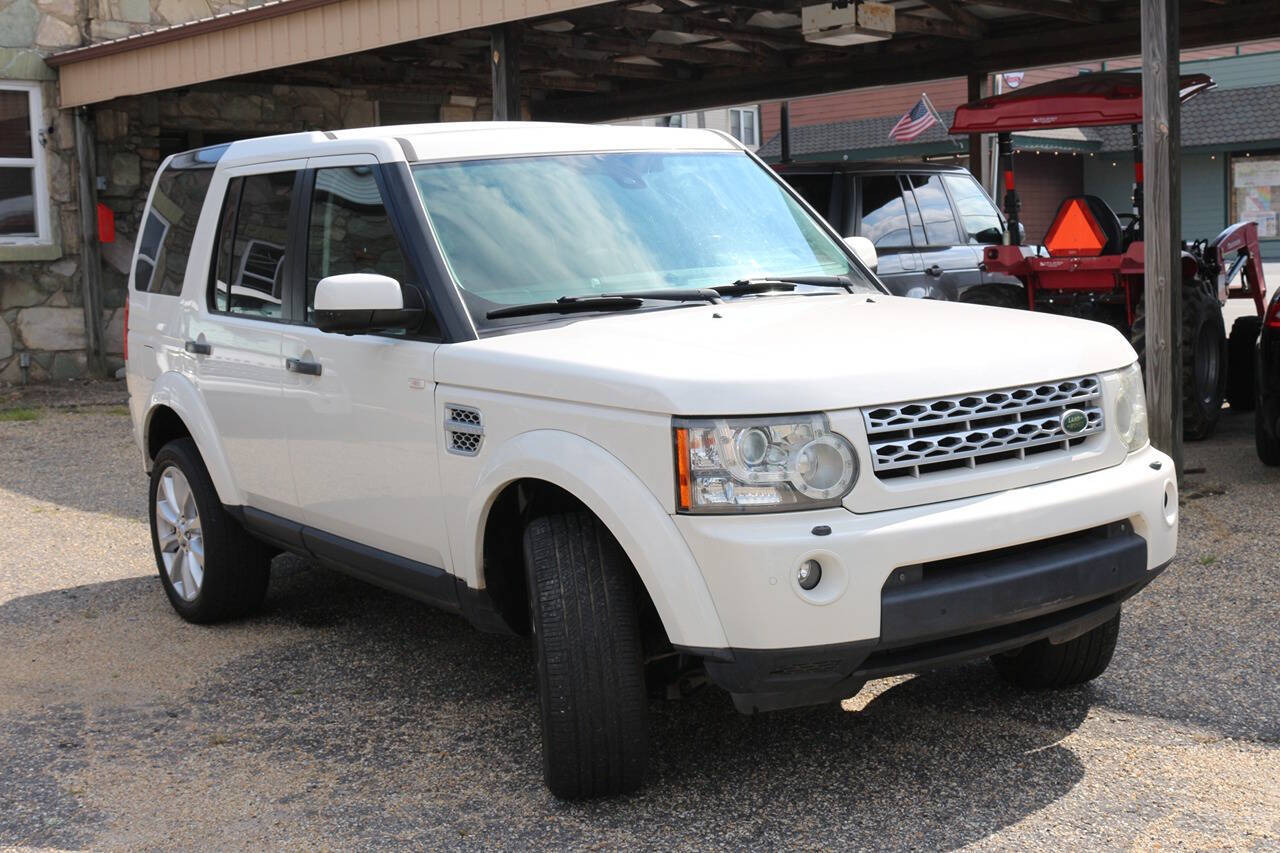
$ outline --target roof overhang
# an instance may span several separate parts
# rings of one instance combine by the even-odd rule
[[[537,15],[570,11],[604,4],[611,0],[509,0],[505,2],[480,2],[476,0],[275,0],[266,4],[55,54],[45,60],[60,71],[61,106],[65,108],[127,96],[168,89],[367,51],[395,44],[508,23]]]

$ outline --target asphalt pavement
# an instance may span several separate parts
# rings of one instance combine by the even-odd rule
[[[1253,454],[1250,416],[1227,412],[1217,438],[1188,446],[1180,553],[1172,567],[1126,607],[1116,659],[1105,675],[1087,687],[1051,693],[1022,693],[1003,684],[985,662],[876,682],[843,704],[745,718],[715,689],[653,706],[653,759],[646,789],[633,796],[583,804],[558,803],[542,787],[532,661],[527,640],[478,634],[460,620],[292,558],[278,558],[263,614],[217,628],[186,625],[170,610],[157,578],[145,521],[145,479],[121,408],[42,409],[34,420],[0,420],[0,845],[76,848],[450,847],[699,848],[1280,848],[1280,578],[1276,524],[1280,470],[1264,468]]]

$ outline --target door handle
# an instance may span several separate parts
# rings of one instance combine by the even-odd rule
[[[210,355],[212,351],[211,345],[205,342],[189,340],[184,343],[184,348],[186,352],[197,355]]]
[[[288,371],[300,374],[315,376],[321,375],[322,371],[322,366],[319,362],[307,361],[297,358],[286,358],[286,367]]]
[[[935,264],[926,269],[926,273],[932,276],[936,277],[940,277],[943,272],[942,268],[939,265]]]

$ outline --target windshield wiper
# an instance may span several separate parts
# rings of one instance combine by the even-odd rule
[[[630,293],[618,293],[561,297],[554,301],[510,306],[492,310],[486,313],[486,319],[498,319],[550,313],[563,313],[628,310],[639,307],[647,300],[686,302],[701,301],[713,303],[721,302],[720,295],[713,289],[685,290],[673,289]]]
[[[754,279],[741,279],[727,285],[716,286],[710,289],[723,296],[737,296],[781,290],[793,290],[798,284],[818,287],[839,287],[850,293],[856,293],[852,280],[845,276],[779,276]]]

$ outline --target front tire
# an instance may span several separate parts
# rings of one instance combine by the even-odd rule
[[[149,510],[153,548],[163,587],[174,609],[183,619],[195,623],[210,623],[246,615],[259,607],[265,596],[269,578],[270,551],[246,532],[224,508],[193,440],[186,438],[167,443],[156,456],[151,476]]]
[[[547,786],[556,797],[574,799],[614,795],[636,790],[643,782],[648,750],[647,704],[638,609],[636,605],[633,570],[617,542],[596,518],[588,511],[571,511],[538,518],[529,523],[523,536],[541,710],[544,776]]]
[[[1035,642],[1016,650],[993,656],[991,660],[997,671],[1006,681],[1025,689],[1046,689],[1067,687],[1084,683],[1101,675],[1110,664],[1117,642],[1120,618],[1119,612],[1113,618],[1075,639],[1056,645],[1046,639]]]

